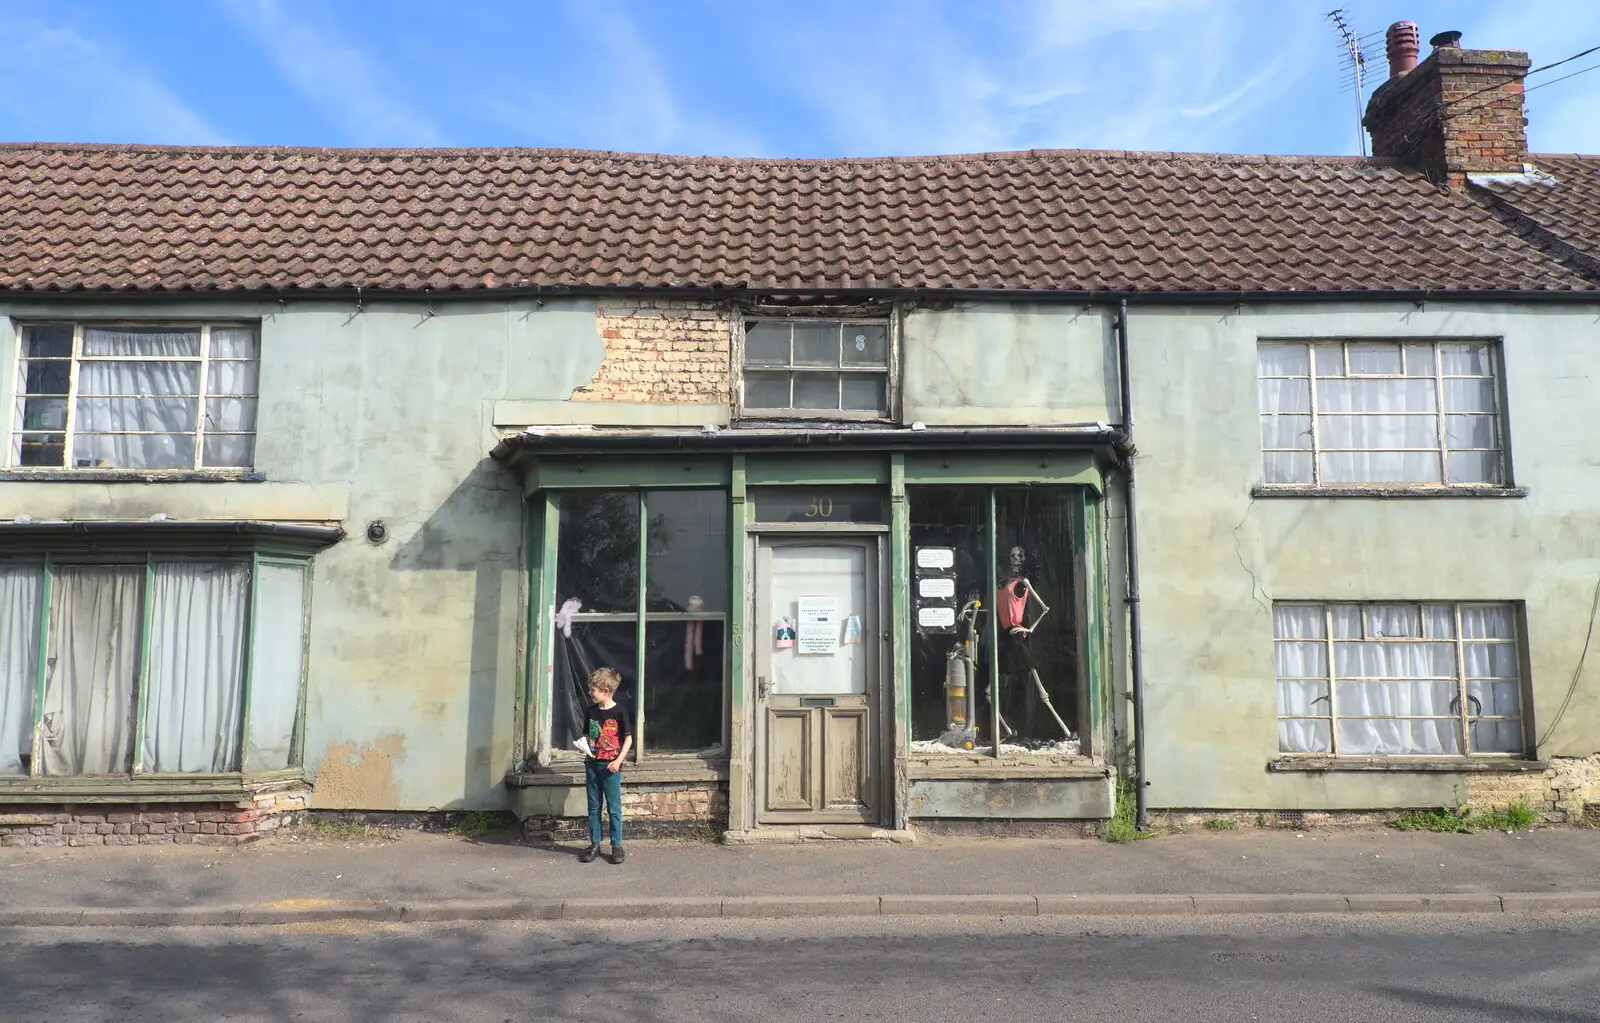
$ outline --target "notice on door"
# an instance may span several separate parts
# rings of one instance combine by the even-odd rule
[[[800,654],[833,654],[840,647],[840,622],[835,598],[827,596],[798,597],[797,634],[796,652]]]

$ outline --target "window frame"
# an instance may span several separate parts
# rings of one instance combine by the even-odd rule
[[[1275,755],[1279,760],[1400,761],[1443,761],[1529,760],[1534,754],[1530,725],[1526,638],[1523,604],[1513,601],[1463,600],[1274,600],[1273,609],[1284,606],[1321,608],[1324,637],[1307,639],[1279,638],[1273,631],[1274,728],[1286,721],[1326,721],[1329,726],[1329,743],[1326,751],[1287,751],[1279,747]],[[1365,608],[1373,606],[1409,606],[1420,610],[1432,604],[1451,607],[1456,670],[1452,680],[1457,691],[1453,701],[1459,708],[1454,718],[1460,731],[1461,753],[1340,753],[1338,688],[1340,681],[1363,681],[1363,677],[1339,675],[1336,643],[1408,643],[1431,642],[1427,637],[1369,637]],[[1320,642],[1326,644],[1327,675],[1316,677],[1280,675],[1277,670],[1277,644]],[[1518,716],[1471,714],[1470,681],[1513,681],[1518,689]],[[1328,685],[1327,715],[1285,714],[1277,692],[1277,682],[1282,681],[1323,681]],[[1468,645],[1511,645],[1517,676],[1513,680],[1500,677],[1469,679],[1465,649]],[[1463,635],[1463,610],[1472,607],[1499,607],[1508,611],[1513,635],[1509,638],[1492,637],[1468,638]],[[1478,721],[1512,721],[1517,721],[1521,748],[1516,751],[1473,751],[1471,726]],[[1355,606],[1360,612],[1363,633],[1359,640],[1334,637],[1334,608]],[[1375,718],[1345,715],[1342,720],[1408,721],[1413,720],[1450,720],[1436,715],[1396,715]],[[1441,676],[1416,681],[1442,681]]]
[[[35,636],[38,651],[32,679],[33,699],[30,764],[27,774],[0,774],[0,788],[17,782],[73,785],[84,780],[143,781],[158,783],[163,779],[303,778],[305,735],[309,673],[314,558],[271,551],[225,552],[173,549],[99,553],[51,550],[37,556],[0,555],[1,562],[39,566],[42,572]],[[240,679],[241,712],[233,749],[238,755],[239,770],[223,772],[152,772],[143,765],[148,705],[152,619],[152,579],[156,563],[248,564],[250,576],[244,643],[245,656]],[[132,725],[128,769],[120,771],[69,775],[44,775],[40,748],[50,636],[52,584],[56,567],[143,567],[139,609],[140,639],[129,713]],[[297,687],[294,726],[287,767],[252,771],[249,761],[250,716],[261,571],[263,564],[291,567],[302,571],[300,676]]]
[[[684,487],[631,487],[563,488],[547,491],[547,509],[554,512],[547,525],[553,537],[549,548],[557,555],[547,567],[555,602],[545,610],[553,621],[561,596],[556,587],[560,561],[562,500],[567,493],[621,492],[634,494],[638,511],[638,533],[635,541],[637,565],[635,610],[626,612],[577,612],[570,617],[574,626],[584,623],[633,623],[635,627],[634,691],[632,695],[634,740],[628,757],[632,763],[654,762],[726,760],[731,742],[729,704],[733,624],[736,620],[733,608],[718,612],[663,612],[647,610],[649,539],[650,524],[647,493],[656,490],[711,492],[722,496],[731,535],[732,517],[728,487],[720,485]],[[723,627],[721,696],[718,711],[718,747],[700,751],[649,752],[645,693],[648,682],[645,670],[648,652],[648,627],[654,623],[720,622]],[[555,743],[556,720],[553,714],[556,653],[553,644],[547,651],[542,677],[546,680],[541,698],[546,709],[541,722],[542,740],[555,760],[571,760],[580,755]],[[552,640],[559,641],[552,629]]]
[[[902,316],[898,305],[888,308],[824,307],[790,310],[753,307],[735,311],[732,321],[733,414],[735,418],[751,420],[844,421],[899,423],[902,415],[901,392],[901,350]],[[767,408],[749,406],[745,397],[745,379],[747,371],[806,372],[808,367],[797,367],[791,362],[785,367],[747,367],[745,363],[746,331],[748,321],[785,320],[792,324],[823,323],[842,325],[853,323],[885,325],[887,330],[886,367],[845,368],[811,367],[811,371],[882,376],[885,382],[885,409],[881,411],[830,409]]]
[[[245,319],[70,320],[47,318],[31,318],[14,320],[15,355],[12,361],[11,407],[7,410],[4,472],[26,474],[139,474],[239,476],[255,472],[256,443],[260,435],[260,377],[262,362],[262,327],[260,321]],[[197,416],[194,430],[185,432],[136,430],[89,431],[97,435],[124,436],[161,436],[191,433],[194,439],[194,459],[192,465],[180,467],[78,466],[73,458],[73,442],[76,435],[80,369],[84,364],[118,362],[194,363],[199,367],[194,398]],[[69,369],[65,424],[61,430],[28,430],[18,423],[19,404],[32,395],[21,389],[26,380],[21,368],[26,361],[24,335],[31,327],[71,327],[73,348],[67,358]],[[100,356],[83,354],[84,336],[88,329],[165,328],[200,331],[199,354],[191,356]],[[255,428],[249,431],[212,429],[207,427],[207,404],[213,398],[249,399],[256,402]],[[211,365],[232,362],[256,366],[256,393],[209,392]],[[208,437],[242,437],[251,437],[250,464],[243,466],[209,466],[205,464],[205,442]],[[256,352],[254,359],[214,358],[211,354],[212,333],[218,329],[249,329],[255,336]],[[58,435],[63,438],[62,465],[23,465],[21,459],[20,440],[27,435]],[[175,396],[126,395],[138,399]]]
[[[1256,342],[1257,438],[1261,456],[1261,491],[1317,491],[1335,494],[1342,492],[1384,490],[1402,493],[1438,493],[1457,492],[1492,494],[1515,491],[1508,420],[1503,339],[1498,337],[1380,336],[1317,338],[1262,336]],[[1428,413],[1325,413],[1320,410],[1317,384],[1321,379],[1376,379],[1431,380],[1434,388],[1434,436],[1437,443],[1434,447],[1369,449],[1328,447],[1321,443],[1324,430],[1323,414],[1354,418],[1385,415],[1412,415],[1420,417]],[[1440,482],[1377,481],[1323,482],[1323,453],[1432,453],[1440,459]],[[1261,422],[1271,413],[1263,406],[1259,387],[1264,380],[1306,380],[1310,405],[1304,415],[1311,421],[1309,448],[1267,447],[1261,434]],[[1395,345],[1404,359],[1407,345],[1427,345],[1431,347],[1434,370],[1431,376],[1407,376],[1404,361],[1399,374],[1353,373],[1350,369],[1350,347],[1365,344]],[[1495,407],[1488,413],[1452,413],[1446,406],[1447,382],[1456,379],[1488,380]],[[1493,448],[1452,448],[1449,443],[1449,418],[1453,415],[1476,415],[1491,419],[1497,445]],[[1501,478],[1499,482],[1450,480],[1451,451],[1497,453]],[[1445,374],[1439,350],[1450,345],[1480,345],[1486,347],[1490,369],[1487,377]],[[1297,345],[1306,347],[1307,376],[1264,375],[1260,361],[1261,350],[1268,345]],[[1266,465],[1269,455],[1310,454],[1312,479],[1302,482],[1267,481]],[[1320,377],[1317,370],[1317,349],[1338,346],[1343,356],[1344,376],[1337,378]]]

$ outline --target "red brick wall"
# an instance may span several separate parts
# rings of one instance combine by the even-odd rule
[[[259,839],[276,831],[284,822],[284,816],[306,809],[306,792],[298,791],[263,795],[242,802],[72,806],[0,806],[0,847],[45,847],[107,845],[164,845],[169,844],[236,845]]]
[[[1516,51],[1445,49],[1438,49],[1410,73],[1384,83],[1373,95],[1364,121],[1372,135],[1374,156],[1398,157],[1418,165],[1436,179],[1460,185],[1468,172],[1521,172],[1527,153],[1523,77],[1531,64],[1526,53]]]

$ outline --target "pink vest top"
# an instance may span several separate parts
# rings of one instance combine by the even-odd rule
[[[1026,592],[1021,579],[1017,578],[1002,583],[997,592],[997,608],[999,616],[999,623],[1002,629],[1025,625],[1024,618],[1027,600]]]

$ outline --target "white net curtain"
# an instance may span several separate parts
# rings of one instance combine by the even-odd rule
[[[1504,604],[1395,604],[1279,604],[1274,608],[1280,751],[1291,753],[1336,753],[1340,755],[1461,755],[1465,753],[1517,753],[1523,750],[1514,609]]]

